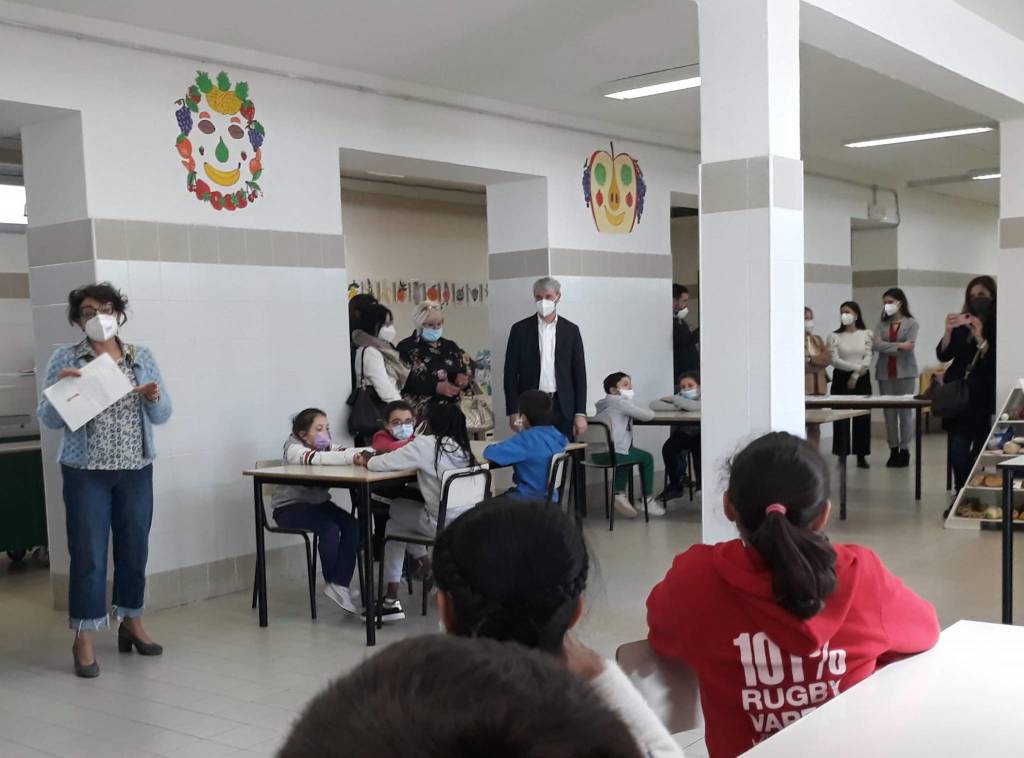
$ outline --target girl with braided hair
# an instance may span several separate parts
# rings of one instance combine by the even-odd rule
[[[933,606],[904,585],[869,548],[856,545],[830,543],[823,532],[830,513],[830,469],[818,451],[804,440],[784,432],[773,432],[756,439],[732,459],[724,502],[725,516],[737,524],[740,538],[712,545],[696,545],[677,557],[664,580],[655,587],[647,600],[650,645],[659,654],[684,661],[698,673],[707,747],[712,758],[739,755],[863,679],[888,662],[932,648],[940,630]]]
[[[590,562],[583,536],[572,520],[548,503],[504,496],[484,502],[455,521],[439,535],[434,550],[433,567],[442,624],[449,633],[459,636],[511,641],[558,657],[572,673],[585,681],[622,717],[647,755],[659,758],[684,755],[680,748],[619,667],[573,638],[569,632],[582,616]]]

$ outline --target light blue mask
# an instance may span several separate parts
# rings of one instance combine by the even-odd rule
[[[686,399],[691,400],[698,400],[700,397],[700,389],[688,389],[686,390],[680,390],[679,395]]]
[[[403,424],[399,426],[390,428],[390,431],[393,437],[397,440],[405,440],[410,438],[413,434],[414,428],[412,424]]]
[[[441,339],[443,332],[443,328],[424,328],[421,333],[421,336],[424,341],[431,342],[436,342]]]

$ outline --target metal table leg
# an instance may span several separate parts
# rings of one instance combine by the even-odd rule
[[[371,490],[368,482],[363,482],[358,489],[359,501],[356,506],[358,508],[362,531],[365,586],[366,594],[364,598],[366,633],[366,646],[374,646],[376,641],[375,637],[376,633],[375,623],[377,602],[374,577],[373,534],[373,529],[371,507]]]
[[[254,477],[254,514],[256,545],[256,567],[259,627],[268,627],[266,571],[265,538],[262,519],[264,506],[263,499],[262,483],[258,477]]]
[[[1002,624],[1012,624],[1013,586],[1013,490],[1014,474],[1012,469],[1007,468],[1003,470],[1003,507],[1002,530]]]
[[[847,514],[847,455],[852,444],[852,419],[847,419],[846,441],[842,448],[839,456],[840,496],[840,520],[846,520]]]
[[[922,408],[918,406],[915,410],[915,500],[921,500],[922,494],[922,462],[921,458],[922,444]]]

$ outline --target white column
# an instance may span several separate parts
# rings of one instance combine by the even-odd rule
[[[802,325],[803,291],[803,165],[800,159],[799,90],[799,0],[705,0],[700,4],[701,126],[700,219],[703,496],[703,539],[710,543],[735,537],[735,528],[725,520],[722,505],[722,465],[728,457],[753,438],[772,429],[804,434]]]
[[[1013,306],[1024,298],[1024,119],[1001,122],[1000,127],[1000,245],[997,269],[998,300],[1002,303],[1000,316],[1002,323],[998,333],[997,352],[997,409],[1013,383],[1024,376],[1024,349],[1021,349],[1019,331],[1012,326]]]

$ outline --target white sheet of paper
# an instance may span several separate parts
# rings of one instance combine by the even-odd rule
[[[113,359],[108,354],[104,353],[81,369],[81,377],[66,377],[44,390],[44,394],[61,416],[71,431],[75,431],[87,423],[104,410],[132,391],[132,385]]]

